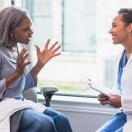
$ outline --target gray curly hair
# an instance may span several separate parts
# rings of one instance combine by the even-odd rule
[[[24,9],[20,8],[12,7],[8,7],[4,8],[2,11],[1,9],[0,16],[0,46],[11,47],[12,47],[12,41],[10,35],[9,36],[10,29],[15,27],[18,26],[25,17],[29,17],[27,13]]]

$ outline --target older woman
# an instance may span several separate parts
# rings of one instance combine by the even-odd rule
[[[15,110],[14,113],[18,110],[23,109],[19,130],[19,132],[72,132],[72,130],[67,118],[62,114],[50,108],[46,108],[40,104],[36,104],[27,100],[23,99],[22,92],[37,85],[37,76],[40,71],[48,61],[54,57],[60,55],[58,51],[60,48],[60,44],[59,46],[57,41],[49,48],[50,39],[49,38],[45,44],[45,48],[41,51],[39,47],[36,44],[37,58],[37,62],[33,68],[29,71],[27,67],[28,63],[29,65],[31,63],[27,61],[28,54],[29,55],[26,48],[23,48],[20,52],[18,49],[18,43],[27,45],[29,42],[32,36],[33,32],[31,28],[32,23],[30,19],[25,10],[13,7],[7,7],[0,12],[0,100],[1,98],[0,106],[2,107],[3,111],[11,111]],[[4,106],[4,103],[9,103],[9,107],[8,105]],[[8,102],[13,102],[13,106],[11,103]]]

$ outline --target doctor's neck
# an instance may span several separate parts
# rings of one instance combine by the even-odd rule
[[[125,48],[128,54],[131,54],[132,52],[132,34],[131,37],[130,37],[122,44]]]

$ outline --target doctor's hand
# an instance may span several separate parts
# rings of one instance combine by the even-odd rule
[[[42,67],[51,59],[56,56],[60,55],[62,53],[58,52],[61,47],[58,43],[58,41],[54,43],[51,47],[49,47],[50,39],[48,39],[45,45],[45,47],[41,52],[40,49],[36,44],[37,57],[38,61],[37,64],[41,67]]]
[[[107,104],[108,104],[114,107],[115,108],[120,108],[121,106],[121,96],[119,95],[115,95],[111,94],[111,97],[108,99]]]
[[[120,108],[121,106],[121,96],[120,95],[116,95],[110,94],[110,97],[109,97],[105,95],[101,94],[98,96],[98,100],[100,101],[100,104],[104,105],[108,104],[114,107],[115,108]]]
[[[98,101],[101,103],[99,104],[106,105],[109,97],[105,95],[102,93],[98,95]]]

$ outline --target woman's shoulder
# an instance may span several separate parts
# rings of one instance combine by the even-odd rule
[[[8,50],[10,49],[4,46],[0,46],[0,54],[5,55],[6,54],[8,54],[12,51]]]
[[[3,56],[3,46],[0,46],[0,57]]]
[[[0,46],[0,57],[6,56],[5,55],[7,51],[7,48],[2,46]]]
[[[16,61],[17,55],[15,50],[10,50],[10,49],[3,46],[0,46],[0,60],[7,63],[8,62],[15,63],[16,65]]]
[[[6,49],[7,51],[7,48],[3,46],[0,46],[0,53],[5,51]]]
[[[0,46],[0,59],[5,60],[3,59],[10,58],[10,53],[9,49],[3,46]]]

